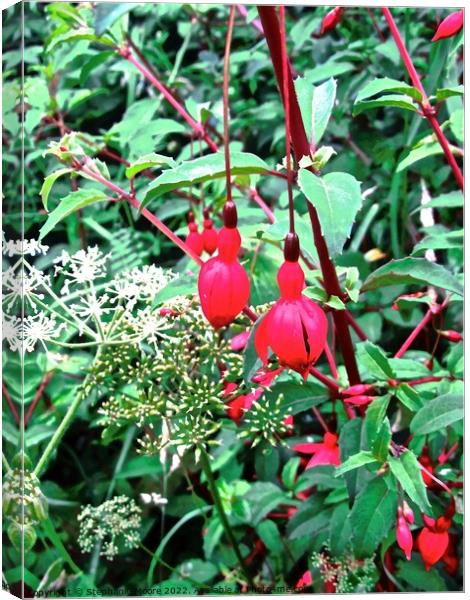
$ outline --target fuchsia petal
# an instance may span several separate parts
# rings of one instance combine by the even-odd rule
[[[295,444],[292,448],[294,451],[307,454],[312,454],[318,451],[323,447],[323,443],[298,443],[300,444]]]
[[[442,21],[439,25],[431,41],[434,42],[446,38],[451,37],[458,33],[463,26],[463,21],[464,17],[463,10],[460,10],[451,14]]]
[[[263,317],[263,318],[257,327],[254,341],[255,349],[259,357],[263,364],[266,364],[268,360],[269,336],[269,329],[270,311]]]

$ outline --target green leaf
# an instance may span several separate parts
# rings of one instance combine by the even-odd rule
[[[356,499],[349,517],[351,526],[354,552],[357,558],[365,558],[372,555],[381,541],[385,538],[394,523],[397,503],[397,493],[390,489],[383,477],[371,480],[364,488]]]
[[[351,532],[349,516],[349,508],[347,503],[342,503],[334,508],[331,518],[329,533],[329,543],[331,550],[332,556],[342,556],[350,543]]]
[[[125,174],[128,179],[134,178],[136,174],[137,174],[146,169],[155,167],[159,167],[163,165],[168,165],[172,167],[176,165],[175,161],[170,157],[165,156],[155,153],[149,153],[137,159],[136,161],[132,162],[130,166],[126,168]]]
[[[176,168],[164,171],[161,175],[149,184],[142,207],[155,198],[172,190],[225,177],[225,161],[223,152],[219,152],[188,161],[184,161]],[[253,154],[241,152],[231,152],[231,176],[239,175],[262,174],[269,170],[269,166],[261,159]]]
[[[108,50],[99,53],[91,57],[83,66],[80,73],[80,86],[84,86],[93,70],[103,64],[111,57],[115,54],[113,50]]]
[[[406,95],[419,101],[422,99],[422,94],[414,87],[401,81],[385,77],[386,78],[376,78],[365,85],[359,92],[354,102],[357,103],[371,97],[384,92],[393,92]]]
[[[413,591],[418,590],[426,592],[444,592],[448,589],[444,580],[436,568],[427,571],[421,561],[419,562],[415,560],[409,561],[400,560],[397,564],[396,576],[408,584]]]
[[[460,109],[452,112],[450,116],[449,122],[450,128],[452,132],[455,137],[459,142],[463,142],[464,138],[464,109]]]
[[[284,492],[276,485],[270,482],[255,482],[250,488],[246,494],[244,494],[243,499],[248,502],[251,513],[251,523],[256,526],[264,517],[281,503],[285,502],[287,498]]]
[[[424,482],[421,475],[421,470],[417,459],[413,452],[406,450],[398,457],[391,457],[388,461],[391,471],[411,500],[418,505],[421,511],[425,513],[429,513],[430,504],[428,499]]]
[[[464,85],[459,85],[453,87],[437,89],[436,94],[436,100],[438,103],[448,98],[455,96],[464,96]]]
[[[266,393],[266,399],[275,399],[282,394],[284,398],[282,405],[284,411],[290,410],[290,414],[294,415],[304,411],[309,410],[314,406],[317,406],[328,400],[328,391],[323,385],[313,381],[303,381],[296,379],[292,381],[281,381],[274,384],[270,388]]]
[[[417,435],[429,434],[435,431],[441,431],[446,427],[463,419],[463,397],[459,394],[450,393],[438,397],[428,402],[420,409],[411,422],[410,427],[411,432]]]
[[[285,487],[290,490],[293,489],[295,483],[297,471],[300,463],[300,457],[293,457],[285,464],[282,470],[282,476],[281,474],[282,481]]]
[[[108,29],[122,16],[131,10],[136,5],[133,3],[112,3],[104,2],[102,3],[98,3],[95,8],[95,19],[94,26],[96,34],[100,36]]]
[[[423,144],[412,149],[407,156],[400,161],[395,171],[400,172],[406,169],[416,162],[435,155],[443,154],[443,150],[439,142],[433,142],[429,143]],[[460,155],[460,150],[455,146],[449,143],[449,146],[453,154]]]
[[[367,375],[372,375],[380,380],[387,380],[396,377],[396,374],[390,364],[389,360],[382,349],[378,346],[369,341],[366,341],[356,345],[357,356],[358,360],[365,370]]]
[[[378,433],[372,446],[372,453],[377,460],[381,463],[385,462],[389,454],[390,445],[392,437],[392,434],[389,419],[385,417]]]
[[[316,534],[328,527],[330,521],[331,509],[323,510],[319,499],[315,498],[313,502],[306,502],[300,506],[293,517],[289,521],[286,529],[289,539],[295,539]]]
[[[65,174],[72,172],[72,169],[68,168],[62,168],[50,174],[46,177],[40,190],[40,194],[44,207],[47,212],[48,206],[48,198],[51,190],[54,184],[58,178]]]
[[[78,210],[95,203],[108,200],[108,196],[99,189],[86,188],[71,193],[61,200],[59,204],[48,216],[47,220],[39,232],[39,239],[43,239],[60,221]]]
[[[261,539],[261,540],[271,553],[278,555],[284,552],[284,547],[281,536],[278,529],[276,525],[272,520],[267,519],[264,520],[256,526],[256,530]]]
[[[361,206],[362,201],[360,183],[352,176],[346,173],[329,173],[322,177],[318,177],[308,170],[303,169],[299,170],[299,187],[316,209],[331,258],[341,254],[345,243],[349,236],[357,213]]]
[[[446,269],[442,266],[429,261],[423,258],[402,258],[404,259],[393,260],[373,272],[366,280],[362,288],[362,292],[381,288],[385,286],[401,284],[417,284],[423,286],[432,285],[450,291],[454,292],[459,295],[463,296],[463,290],[462,286],[456,278]]]
[[[300,77],[295,80],[295,87],[302,115],[302,119],[307,136],[309,140],[314,146],[318,145],[325,131],[334,106],[336,94],[336,82],[332,77],[318,86],[314,86],[305,79]]]
[[[396,388],[395,393],[400,402],[405,406],[412,412],[417,412],[422,406],[422,401],[419,395],[416,390],[407,384],[403,383]]]
[[[356,102],[353,107],[352,115],[355,116],[367,110],[383,107],[395,107],[417,112],[418,108],[416,104],[408,97],[404,95],[388,95],[372,100]]]
[[[335,477],[339,477],[345,473],[370,463],[377,462],[375,457],[373,456],[372,452],[363,450],[358,453],[351,456],[344,462],[340,466],[335,469]]]
[[[384,422],[384,421],[390,400],[390,396],[389,394],[376,398],[368,407],[366,413],[366,417],[364,421],[364,426],[368,445],[372,446],[375,442]]]
[[[184,561],[179,567],[178,570],[181,576],[197,582],[204,583],[212,580],[217,575],[218,571],[217,567],[210,562],[199,559],[192,559]]]
[[[463,243],[464,229],[453,231],[443,231],[431,234],[426,236],[415,245],[412,252],[413,256],[423,253],[428,249],[441,250],[446,250],[456,248],[463,248]]]
[[[252,325],[248,340],[243,354],[244,358],[243,367],[243,378],[246,383],[249,383],[256,372],[262,365],[261,361],[259,358],[254,345],[254,340],[257,327],[260,325],[261,321],[265,315],[261,315],[256,322]]]
[[[47,52],[49,53],[62,43],[82,40],[86,40],[94,42],[98,42],[110,46],[114,46],[113,42],[110,38],[106,37],[99,38],[95,33],[93,29],[86,27],[81,27],[76,29],[71,29],[52,38],[51,41],[47,47]]]
[[[462,191],[455,191],[440,195],[439,196],[428,201],[424,206],[420,205],[409,214],[414,214],[425,208],[462,208],[464,204],[464,197]]]
[[[330,465],[320,465],[314,468],[304,471],[297,480],[295,484],[294,493],[296,494],[314,486],[321,486],[330,489],[335,489],[343,486],[341,481],[334,478],[334,467]]]
[[[345,423],[341,430],[339,440],[341,463],[345,462],[352,456],[363,450],[369,450],[366,439],[366,434],[363,420],[360,418],[355,418]],[[343,474],[349,494],[350,501],[352,501],[365,484],[373,475],[365,469],[358,469]]]
[[[178,296],[185,296],[197,294],[197,272],[181,273],[177,278],[171,281],[155,295],[152,307],[157,306],[162,303]]]

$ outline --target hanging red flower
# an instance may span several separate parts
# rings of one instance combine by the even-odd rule
[[[338,437],[337,435],[327,432],[323,438],[323,442],[319,443],[300,443],[293,446],[293,450],[297,452],[308,454],[312,456],[306,466],[306,470],[321,465],[340,465],[340,449],[337,443]]]
[[[248,302],[250,291],[249,278],[237,259],[241,244],[241,237],[236,227],[237,223],[237,214],[235,205],[231,202],[227,202],[224,207],[224,226],[220,231],[218,237],[218,255],[203,264],[199,273],[198,288],[202,310],[204,314],[213,327],[217,329],[230,324]]]
[[[344,7],[336,7],[328,12],[323,19],[320,30],[319,36],[322,36],[334,29],[338,25],[341,20],[344,11]]]
[[[417,546],[423,560],[426,571],[431,569],[430,568],[442,558],[445,553],[449,543],[449,535],[447,531],[442,531],[438,532],[427,527],[424,527],[419,534],[417,540]]]
[[[304,588],[312,586],[313,582],[312,576],[310,571],[308,569],[297,582],[295,585],[295,589],[298,589],[303,590]]]
[[[299,372],[306,378],[310,367],[319,357],[323,351],[326,342],[328,325],[326,316],[321,308],[315,302],[301,294],[305,284],[304,274],[298,262],[299,252],[299,243],[296,234],[287,234],[285,248],[285,262],[281,265],[277,277],[280,293],[280,298],[270,309],[258,326],[255,335],[255,349],[263,364],[267,364],[269,347],[277,356],[281,365],[287,366]]]
[[[192,211],[190,211],[187,216],[188,226],[189,233],[186,238],[186,244],[199,256],[201,255],[204,249],[204,244],[202,235],[198,231],[197,225],[194,220],[194,215]]]
[[[209,217],[209,209],[205,208],[203,212],[204,212],[203,230],[202,234],[204,250],[211,256],[217,249],[218,243],[218,234],[217,230],[213,226],[213,221]]]
[[[460,10],[451,14],[442,21],[439,25],[431,41],[434,42],[445,38],[452,37],[462,29],[463,25],[463,21],[464,17],[463,10]]]

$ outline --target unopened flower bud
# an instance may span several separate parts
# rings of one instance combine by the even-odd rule
[[[433,42],[453,36],[461,30],[463,26],[463,10],[461,10],[451,14],[442,21],[439,25],[434,36],[431,41]]]
[[[414,522],[414,514],[411,508],[408,503],[405,500],[403,503],[403,515],[407,522],[411,524],[415,523]]]
[[[398,517],[397,521],[396,536],[397,542],[399,546],[404,552],[407,560],[411,560],[411,553],[413,545],[413,539],[408,523],[403,514],[400,514],[401,509],[399,509]]]
[[[441,329],[440,334],[440,335],[448,340],[453,343],[457,343],[463,340],[463,339],[462,335],[458,332],[454,330],[446,330],[442,331]]]
[[[341,392],[341,396],[351,396],[366,395],[373,391],[374,386],[369,384],[358,384],[349,387]]]

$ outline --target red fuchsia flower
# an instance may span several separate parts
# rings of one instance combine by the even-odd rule
[[[284,253],[285,260],[278,272],[277,279],[280,291],[280,297],[260,322],[255,333],[255,349],[263,364],[267,364],[268,358],[268,348],[270,348],[278,358],[281,365],[287,366],[301,373],[307,379],[309,368],[319,357],[323,351],[327,337],[328,321],[323,311],[315,302],[301,294],[305,284],[305,276],[298,262],[300,249],[297,235],[289,233],[286,238]]]
[[[458,537],[459,536],[451,535],[449,537],[449,543],[447,549],[445,553],[441,559],[445,566],[445,570],[451,575],[456,575],[459,567],[459,559],[456,553],[456,548],[459,540]]]
[[[224,209],[224,226],[219,233],[218,240],[218,255],[203,264],[199,273],[198,288],[202,310],[207,319],[215,329],[230,324],[241,311],[248,301],[250,292],[250,286],[248,277],[245,271],[238,261],[238,255],[241,244],[241,238],[237,228],[237,211],[233,202],[226,202]]]
[[[320,30],[319,37],[324,35],[335,28],[339,23],[341,21],[344,10],[344,7],[335,7],[333,10],[329,11],[323,19]]]
[[[189,233],[186,239],[186,244],[199,256],[201,255],[204,249],[204,244],[202,235],[198,231],[197,225],[194,221],[194,215],[192,211],[190,211],[187,216]]]
[[[458,33],[463,27],[464,11],[460,10],[451,14],[442,21],[439,25],[431,41],[434,42],[446,38],[451,37]]]
[[[407,520],[404,516],[402,507],[398,507],[396,534],[397,542],[399,546],[405,554],[407,560],[411,560],[411,553],[413,545],[413,538]]]
[[[204,214],[203,229],[202,236],[204,249],[210,256],[217,250],[218,242],[218,234],[217,230],[213,226],[213,220],[209,218],[209,209],[205,208],[203,212]]]
[[[427,447],[425,446],[422,451],[421,455],[419,456],[418,461],[430,474],[434,474],[434,468],[431,461]],[[435,483],[431,476],[425,471],[421,470],[422,477],[424,482],[426,486],[430,488],[434,487]]]
[[[449,537],[448,530],[451,524],[451,520],[440,517],[436,520],[428,518],[425,520],[426,525],[419,534],[417,540],[417,548],[420,553],[424,563],[425,569],[428,570],[444,556],[449,544]]]
[[[312,455],[306,466],[306,470],[321,465],[340,465],[340,449],[337,443],[338,435],[327,432],[323,438],[323,442],[319,443],[301,443],[293,446],[294,451],[307,454]]]
[[[230,346],[233,351],[238,351],[243,350],[246,346],[249,336],[250,332],[246,331],[234,336],[231,340],[230,342]]]
[[[306,587],[310,587],[313,583],[313,579],[310,570],[307,570],[297,582],[295,585],[295,589],[302,589]]]
[[[442,331],[443,330],[439,331],[440,335],[448,340],[453,343],[457,343],[463,340],[463,336],[458,332],[454,330],[446,330]]]

